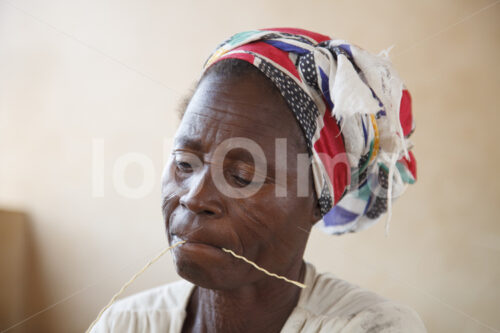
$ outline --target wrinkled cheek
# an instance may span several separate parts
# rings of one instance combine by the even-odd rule
[[[185,191],[185,184],[177,179],[176,172],[176,166],[171,159],[166,166],[164,170],[162,175],[161,192],[162,198],[164,202],[167,201],[176,196],[178,197],[183,194],[183,191]]]
[[[168,202],[177,197],[178,198],[185,192],[178,182],[176,182],[175,179],[171,179],[170,181],[166,182],[162,185],[162,198],[163,202]]]
[[[170,160],[163,172],[162,181],[161,193],[162,199],[162,212],[167,233],[168,234],[169,227],[170,227],[169,223],[172,219],[175,210],[179,205],[179,200],[182,195],[185,191],[179,182],[177,181],[175,173],[175,166]]]
[[[280,250],[284,247],[289,247],[297,239],[289,234],[292,232],[299,233],[301,231],[296,228],[300,221],[296,221],[301,218],[299,211],[292,211],[297,208],[292,206],[289,199],[272,195],[268,195],[262,198],[250,199],[240,204],[244,207],[242,213],[247,214],[248,218],[253,222],[249,227],[255,233],[259,234],[259,238],[267,248],[275,251]]]
[[[170,193],[172,193],[173,189],[177,186],[175,183],[175,166],[173,162],[173,161],[172,157],[167,163],[164,168],[162,173],[161,184],[161,189],[162,197],[164,198]]]
[[[261,221],[273,229],[279,229],[284,220],[290,213],[290,200],[285,197],[276,197],[271,190],[263,191],[261,196],[257,195],[248,199],[246,203],[247,209],[255,212]]]
[[[256,246],[266,245],[267,246],[273,241],[276,223],[279,223],[280,216],[273,214],[273,210],[271,208],[274,204],[272,201],[264,198],[250,197],[250,198],[234,200],[231,211],[232,211],[232,218],[236,223],[238,232],[244,247],[255,255]]]

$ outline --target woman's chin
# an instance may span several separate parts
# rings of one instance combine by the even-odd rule
[[[241,267],[241,263],[235,262],[231,256],[220,249],[215,248],[208,250],[198,251],[194,248],[198,246],[179,248],[174,254],[174,261],[176,268],[177,274],[184,279],[198,286],[209,289],[232,289],[241,286],[244,282],[244,278],[248,276],[248,267]]]

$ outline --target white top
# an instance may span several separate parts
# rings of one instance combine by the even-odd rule
[[[317,273],[315,267],[310,263],[306,261],[305,283],[307,288],[301,290],[298,303],[287,320],[281,332],[289,333],[296,332],[308,333],[327,332],[382,332],[386,333],[393,332],[417,333],[426,332],[424,325],[417,313],[410,308],[391,301],[371,292],[337,278],[332,273]],[[185,280],[181,280],[138,293],[117,302],[107,310],[91,332],[95,333],[112,332],[120,333],[161,332],[180,333],[186,314],[186,308],[195,285]]]

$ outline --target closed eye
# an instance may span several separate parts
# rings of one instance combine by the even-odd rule
[[[238,185],[242,187],[246,186],[252,183],[252,181],[244,178],[237,175],[232,175],[233,178],[237,184]]]

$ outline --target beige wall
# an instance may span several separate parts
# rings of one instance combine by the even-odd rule
[[[385,238],[383,223],[359,234],[335,237],[313,232],[305,257],[317,267],[416,308],[431,332],[491,332],[500,330],[500,224],[500,181],[498,175],[499,74],[500,6],[494,0],[484,1],[268,1],[258,0],[239,4],[233,1],[42,1],[0,1],[0,206],[28,212],[33,259],[42,293],[30,295],[32,304],[21,317],[55,305],[10,332],[81,332],[118,288],[166,243],[160,214],[159,181],[164,149],[173,135],[177,122],[174,109],[181,93],[196,79],[203,61],[216,44],[236,31],[260,27],[299,26],[343,38],[376,52],[394,45],[391,55],[396,66],[413,95],[417,129],[414,139],[420,180],[395,204],[389,237]],[[131,152],[143,154],[154,170],[153,187],[141,198],[126,198],[111,178],[118,161]],[[177,279],[168,254],[133,285],[130,293]],[[129,186],[144,185],[142,169],[132,164],[123,175]],[[102,174],[92,159],[103,157]],[[102,176],[102,191],[91,184]],[[92,146],[92,142],[102,143],[102,154]],[[14,321],[0,323],[0,331],[12,325]]]

